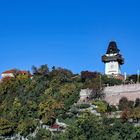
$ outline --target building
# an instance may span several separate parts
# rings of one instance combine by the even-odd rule
[[[120,76],[121,74],[121,65],[125,64],[124,63],[124,59],[120,53],[120,50],[119,50],[115,41],[111,41],[109,44],[106,54],[102,56],[102,62],[106,63],[105,64],[105,74],[109,76]]]
[[[15,69],[11,69],[11,70],[4,71],[1,75],[2,79],[7,78],[7,77],[14,78],[16,73],[16,70]]]
[[[29,77],[33,76],[29,73],[31,72],[21,70],[13,69],[5,71],[1,74],[2,79],[3,79],[7,78],[5,79],[12,78],[16,78],[16,76],[21,75],[28,75]]]

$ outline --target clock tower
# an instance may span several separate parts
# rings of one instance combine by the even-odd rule
[[[124,64],[124,59],[120,53],[120,50],[119,50],[115,41],[111,41],[109,44],[106,54],[102,56],[102,62],[106,63],[105,64],[105,74],[109,76],[109,75],[112,76],[114,75],[117,76],[121,74],[121,70],[120,66]]]

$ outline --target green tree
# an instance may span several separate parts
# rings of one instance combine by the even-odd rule
[[[36,137],[32,140],[51,140],[52,139],[52,135],[50,131],[45,129],[40,129],[36,135]]]
[[[55,118],[56,118],[58,114],[57,115],[57,111],[63,108],[63,104],[60,102],[56,100],[50,96],[46,101],[47,102],[40,103],[39,106],[39,114],[42,119],[44,123],[48,124],[49,123],[53,124],[55,120]]]
[[[28,118],[24,120],[20,120],[18,124],[17,131],[19,133],[23,136],[25,137],[26,136],[30,133],[32,133],[35,129],[37,125],[37,121],[32,119],[33,118]]]
[[[102,82],[102,83],[105,87],[105,85],[110,86],[119,85],[123,84],[123,80],[121,80],[111,77],[105,76],[107,75],[103,75],[101,76]]]
[[[103,137],[104,139],[117,140],[136,140],[136,137],[139,137],[140,138],[137,134],[135,130],[135,128],[132,124],[126,123],[122,123],[118,120],[116,120],[113,124],[112,126],[108,126],[104,129],[104,133]]]
[[[86,113],[81,114],[81,116],[79,116],[77,120],[70,125],[64,134],[60,135],[60,139],[75,140],[79,139],[82,140],[82,139],[85,140],[93,140],[93,139],[97,140],[98,137],[101,129],[102,129],[101,120],[99,118],[92,114],[88,112],[84,112]]]
[[[140,99],[138,98],[136,98],[135,103],[135,107],[140,107]]]
[[[11,135],[13,132],[14,128],[14,124],[9,121],[8,120],[4,118],[0,118],[0,135],[3,136]]]
[[[32,71],[34,75],[48,75],[49,73],[49,69],[47,64],[43,65],[41,65],[38,69],[36,66],[32,66]]]

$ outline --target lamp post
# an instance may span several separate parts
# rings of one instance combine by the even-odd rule
[[[125,84],[125,83],[127,79],[127,74],[128,73],[124,72],[124,86]]]
[[[138,69],[137,74],[137,83],[139,83],[139,80],[140,76],[139,78],[140,72]]]

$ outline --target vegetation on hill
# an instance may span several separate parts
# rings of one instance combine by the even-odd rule
[[[65,114],[66,111],[75,103],[79,100],[79,93],[82,86],[82,83],[79,76],[75,76],[72,72],[66,69],[60,68],[53,68],[50,72],[48,66],[43,64],[40,68],[33,67],[33,77],[32,79],[25,75],[20,76],[6,80],[6,78],[0,85],[0,131],[3,136],[8,134],[19,133],[22,135],[26,136],[29,132],[33,132],[36,127],[38,123],[38,119],[42,120],[46,124],[50,124],[50,125],[54,123],[56,118],[61,114]]]
[[[113,85],[117,85],[122,83],[122,81],[113,78],[109,78],[97,72],[82,71],[80,75],[78,74],[74,74],[69,70],[62,68],[56,68],[54,67],[50,70],[47,65],[42,65],[38,68],[33,65],[32,70],[33,75],[31,79],[28,75],[17,75],[16,78],[4,78],[0,84],[0,138],[10,136],[17,134],[26,137],[30,140],[77,140],[75,139],[84,140],[98,140],[103,139],[107,140],[130,139],[135,139],[140,138],[140,129],[137,128],[130,124],[126,121],[111,119],[107,117],[106,113],[116,111],[116,107],[112,106],[101,100],[104,96],[103,95],[103,89],[106,84]],[[45,128],[39,126],[41,125],[46,127],[48,126],[52,127],[55,123],[57,118],[58,119],[63,122],[66,123],[67,127],[63,132],[54,135],[48,130]],[[92,93],[90,97],[90,102],[81,104],[77,104],[79,97],[80,90],[84,88],[92,89]],[[135,104],[123,98],[120,102],[119,108],[124,111],[124,109],[131,103],[130,108],[136,107],[135,111],[138,112],[140,102],[138,98]],[[35,134],[34,138],[31,134]]]
[[[140,130],[132,125],[128,123],[123,123],[119,120],[115,120],[114,118],[112,125],[111,123],[112,121],[111,119],[98,117],[88,112],[83,112],[78,118],[78,119],[69,126],[65,133],[61,134],[58,138],[61,140],[99,140],[136,140],[140,138]]]

